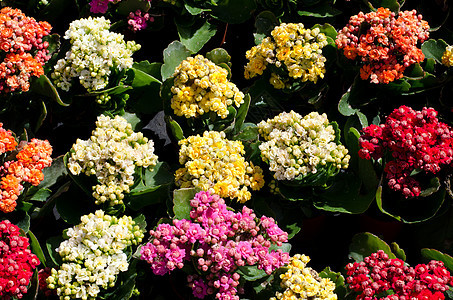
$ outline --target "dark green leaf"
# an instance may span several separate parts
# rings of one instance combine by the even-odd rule
[[[245,281],[254,281],[263,278],[267,275],[265,271],[261,269],[260,268],[259,270],[257,266],[240,266],[237,271]]]
[[[61,99],[56,88],[55,87],[46,75],[42,75],[38,78],[33,80],[31,84],[30,90],[34,92],[44,96],[49,97],[60,105],[63,106],[68,106],[69,104],[64,103]]]
[[[19,216],[18,222],[17,220],[15,223],[15,225],[19,227],[21,229],[26,233],[28,233],[30,225],[30,217],[27,212],[23,211],[17,211],[17,215]],[[15,209],[17,210],[17,208]]]
[[[25,300],[36,300],[38,296],[39,286],[38,271],[39,270],[35,269],[32,277],[30,280],[30,285],[28,288],[26,293],[24,293],[23,297],[20,299]]]
[[[133,219],[134,223],[135,221],[135,225],[139,226],[142,231],[145,231],[147,225],[145,216],[142,214],[141,214]]]
[[[279,25],[279,22],[275,15],[270,11],[264,11],[257,15],[255,22],[256,34],[258,34],[264,38],[266,36],[270,36],[272,31],[275,27]]]
[[[198,15],[205,11],[207,12],[211,11],[211,9],[207,9],[203,8],[194,7],[186,3],[184,5],[187,11],[192,15]]]
[[[445,254],[435,249],[423,248],[421,251],[422,256],[428,259],[442,261],[445,265],[446,268],[451,272],[453,272],[453,257],[447,254]]]
[[[371,2],[376,8],[381,7],[387,8],[391,10],[393,12],[398,13],[400,8],[400,5],[397,0],[372,0]]]
[[[166,122],[170,128],[172,134],[174,138],[179,141],[180,140],[184,139],[184,133],[180,125],[174,120],[173,120],[171,116],[166,115],[165,118]]]
[[[49,51],[48,55],[52,56],[55,53],[60,49],[60,36],[57,34],[50,34],[52,35],[48,35],[42,38],[43,41],[47,41],[49,44],[47,48],[48,52]]]
[[[242,23],[249,19],[254,10],[258,7],[255,0],[222,0],[218,2],[217,6],[212,7],[212,16],[222,21],[227,23],[234,24]]]
[[[44,254],[40,245],[34,234],[30,231],[28,231],[28,233],[30,240],[31,251],[35,254],[43,265],[45,268],[46,266],[46,260]]]
[[[56,158],[53,159],[52,164],[51,166],[43,169],[44,178],[38,186],[37,188],[44,189],[44,188],[48,188],[55,184],[59,179],[67,175],[67,170],[64,164],[63,157],[63,155],[61,155]]]
[[[406,255],[404,250],[400,248],[400,247],[396,242],[392,242],[391,247],[392,245],[392,251],[395,255],[398,258],[404,261],[406,260]]]
[[[180,189],[174,190],[173,195],[173,202],[174,204],[173,211],[175,215],[175,218],[180,220],[183,219],[190,220],[190,213],[191,209],[190,202],[198,191],[194,188],[182,188],[184,189]]]
[[[248,94],[246,94],[244,98],[244,103],[242,103],[237,112],[234,128],[234,134],[240,133],[239,132],[247,115],[248,110],[250,105],[250,95]]]
[[[164,81],[170,77],[172,77],[174,73],[177,66],[185,59],[190,56],[190,52],[181,42],[177,41],[173,41],[163,52],[163,59],[164,63],[161,69],[162,80]]]
[[[301,16],[317,17],[322,18],[329,17],[333,17],[342,13],[340,10],[334,8],[331,4],[322,2],[320,5],[305,8],[303,11],[298,11],[298,14]]]
[[[50,259],[47,259],[47,263],[49,264],[53,263],[53,267],[60,266],[62,264],[62,260],[60,256],[55,250],[55,249],[59,247],[60,243],[64,240],[62,236],[57,236],[47,239],[46,243],[47,257]],[[52,267],[50,264],[49,267]]]
[[[352,108],[352,107],[349,102],[351,93],[348,91],[342,96],[338,104],[338,110],[342,115],[346,116],[350,116],[354,114],[360,110],[356,109]]]
[[[206,54],[206,58],[218,65],[222,63],[228,64],[230,62],[231,58],[231,57],[225,49],[221,48],[216,48],[211,51],[207,53]]]
[[[362,127],[363,128],[368,126],[368,121],[366,115],[365,115],[359,111],[356,111],[356,114],[359,119],[360,123],[361,123]]]
[[[431,58],[435,60],[437,61],[435,62],[441,63],[442,61],[442,57],[445,50],[448,45],[444,40],[440,39],[439,40],[429,39],[430,40],[424,42],[421,47],[422,51],[425,56],[425,58]]]
[[[329,37],[334,40],[335,40],[337,36],[337,32],[334,27],[330,24],[328,23],[326,23],[322,25],[321,24],[317,24],[312,27],[313,29],[315,28],[319,28],[321,33],[323,33],[327,36],[325,37]]]
[[[146,192],[149,188],[158,187],[162,185],[166,185],[171,183],[174,179],[173,175],[170,168],[166,162],[158,162],[152,171],[145,169],[143,173],[142,177],[138,185],[133,188],[130,192],[130,194],[140,194]]]
[[[136,130],[138,123],[139,125],[141,121],[140,119],[136,114],[132,113],[125,112],[125,113],[121,115],[130,125],[131,123],[132,129],[132,130]]]
[[[438,177],[435,177],[430,180],[429,187],[421,191],[419,196],[422,197],[426,197],[431,195],[439,190],[440,186],[440,182]]]
[[[31,196],[30,200],[44,202],[42,201],[46,201],[49,196],[51,195],[52,191],[48,189],[44,188],[40,189],[36,192],[36,193]]]
[[[42,125],[47,116],[47,109],[44,101],[41,101],[41,112],[38,119],[36,123],[35,130],[36,131],[40,130],[39,129]]]
[[[169,185],[163,185],[159,186],[151,187],[139,193],[132,193],[126,196],[128,200],[126,205],[133,210],[138,210],[144,207],[155,204],[160,203],[164,203],[169,196]]]
[[[206,43],[214,36],[217,30],[216,27],[207,21],[206,21],[200,26],[182,26],[178,24],[177,25],[178,34],[180,38],[181,43],[189,50],[193,53],[196,53],[201,50]]]
[[[289,243],[282,243],[282,245],[281,246],[277,246],[276,244],[271,245],[269,248],[270,251],[275,251],[279,249],[280,249],[284,252],[289,253],[292,247],[293,246]]]
[[[350,257],[354,259],[357,262],[363,261],[364,257],[366,257],[379,250],[383,250],[387,255],[388,253],[389,258],[397,258],[392,252],[389,245],[371,233],[366,232],[357,234],[353,237],[352,242],[349,248],[350,252]]]
[[[131,12],[135,12],[138,10],[145,12],[149,10],[151,6],[151,2],[147,1],[137,0],[122,0],[118,5],[116,11],[119,14],[124,16],[128,16]]]
[[[150,62],[146,60],[138,62],[134,62],[133,67],[135,69],[140,70],[150,75],[156,79],[160,81],[162,81],[161,74],[161,68],[163,64],[159,62],[148,63]]]

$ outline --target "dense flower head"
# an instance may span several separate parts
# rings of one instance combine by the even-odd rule
[[[428,39],[429,33],[429,26],[415,10],[399,12],[398,17],[388,9],[380,7],[377,11],[365,14],[361,12],[357,15],[351,17],[348,24],[337,34],[336,44],[339,49],[343,49],[345,56],[349,59],[359,61],[362,65],[360,72],[360,76],[364,80],[370,79],[371,83],[389,83],[402,77],[405,69],[411,65],[424,60],[424,55],[421,50],[417,45]]]
[[[65,57],[57,61],[51,76],[58,87],[65,91],[69,91],[73,78],[78,78],[81,85],[89,91],[95,91],[105,88],[109,82],[109,77],[113,70],[120,71],[124,69],[131,68],[133,63],[132,54],[141,47],[133,41],[124,41],[123,35],[110,31],[110,21],[102,17],[90,18],[76,20],[72,22],[65,34],[64,38],[69,40],[72,48],[67,52]]]
[[[275,73],[272,72],[270,82],[275,88],[280,89],[287,87],[290,78],[304,82],[309,81],[316,83],[319,78],[324,78],[325,68],[324,63],[326,59],[322,54],[322,48],[328,44],[326,36],[320,32],[319,28],[309,29],[305,29],[302,23],[283,23],[274,28],[271,33],[271,37],[264,38],[260,44],[252,48],[246,52],[246,57],[249,61],[245,67],[245,72],[244,74],[246,79],[252,78],[258,75],[262,75],[268,64],[274,65],[278,68],[283,67],[288,74],[283,78]]]
[[[280,249],[274,250],[269,249],[272,244],[280,245],[288,240],[288,234],[279,228],[274,219],[263,216],[259,219],[252,210],[244,206],[242,211],[236,213],[227,207],[224,200],[217,195],[202,191],[196,194],[190,202],[191,207],[190,220],[173,220],[173,224],[159,224],[156,229],[150,231],[151,240],[141,248],[141,259],[148,261],[155,275],[164,275],[174,270],[183,268],[186,263],[193,262],[197,270],[196,274],[189,274],[188,279],[189,285],[192,289],[195,297],[202,299],[211,294],[218,299],[240,299],[237,295],[240,289],[239,285],[240,275],[235,271],[241,266],[256,266],[269,274],[289,261],[289,254]]]
[[[337,296],[334,292],[336,285],[329,279],[320,277],[316,271],[306,266],[310,259],[308,256],[297,254],[290,258],[288,265],[284,267],[288,268],[285,273],[280,275],[281,282],[280,284],[281,288],[286,289],[282,292],[276,292],[276,296],[269,299],[271,300],[306,300],[311,299],[324,300],[336,300]]]
[[[181,116],[185,116],[186,118],[197,117],[211,111],[215,113],[222,118],[226,118],[228,114],[228,106],[234,105],[238,108],[243,102],[244,94],[240,92],[236,85],[228,80],[228,71],[209,60],[201,55],[197,55],[194,57],[189,57],[181,62],[181,63],[176,69],[174,75],[174,84],[171,89],[172,94],[171,107],[176,115]]]
[[[219,195],[222,197],[236,198],[239,202],[243,203],[251,198],[251,192],[247,189],[258,190],[262,188],[264,184],[264,180],[262,170],[259,166],[254,166],[252,162],[247,162],[243,156],[245,152],[241,141],[231,141],[225,138],[225,132],[205,131],[202,136],[198,135],[189,137],[180,141],[179,163],[185,166],[176,171],[175,178],[176,185],[182,188],[196,187]]]
[[[27,293],[27,289],[34,272],[34,270],[40,263],[40,262],[36,255],[32,253],[29,248],[29,241],[27,237],[20,235],[19,228],[8,220],[4,220],[0,222],[0,297],[3,299],[10,299],[10,297],[20,299]]]
[[[361,300],[372,300],[376,299],[387,300],[420,299],[441,300],[445,299],[444,293],[448,290],[451,283],[452,277],[442,262],[433,260],[427,264],[419,264],[414,268],[407,265],[399,258],[390,259],[384,251],[380,250],[370,255],[360,262],[351,263],[346,266],[347,276],[346,281],[350,289],[358,293],[356,299]],[[388,295],[391,290],[393,293]]]
[[[104,14],[106,13],[108,9],[109,3],[111,3],[115,4],[121,1],[122,0],[91,0],[90,4],[89,2],[90,8],[90,12],[93,13],[97,13]],[[142,0],[145,1],[151,2],[151,0]]]
[[[118,274],[127,270],[129,265],[126,250],[133,245],[138,245],[142,240],[144,233],[135,223],[130,216],[123,216],[119,218],[105,214],[101,209],[92,214],[81,216],[81,223],[69,229],[66,233],[67,238],[59,246],[56,251],[62,259],[63,263],[58,269],[52,269],[51,274],[46,281],[49,289],[55,289],[60,299],[95,299],[101,291],[114,286]]]
[[[350,157],[346,148],[335,141],[336,137],[334,127],[330,125],[326,115],[313,112],[303,117],[297,113],[293,111],[288,113],[284,112],[271,119],[265,121],[261,121],[258,125],[260,135],[265,141],[260,146],[262,160],[268,163],[270,171],[274,172],[274,178],[278,180],[292,180],[301,175],[306,175],[310,173],[316,173],[323,168],[335,167],[339,169],[348,167]]]
[[[148,24],[148,22],[152,22],[154,21],[154,17],[150,16],[149,13],[143,12],[141,10],[137,10],[135,13],[131,11],[128,17],[128,21],[129,29],[135,32],[142,30],[147,28]]]
[[[378,159],[384,156],[386,151],[391,153],[392,159],[386,163],[384,171],[388,180],[388,186],[395,191],[400,191],[406,198],[419,195],[421,191],[420,183],[410,175],[415,170],[420,170],[428,174],[437,174],[443,167],[452,164],[453,148],[453,131],[447,124],[440,122],[437,118],[437,111],[432,108],[423,108],[420,112],[406,106],[401,106],[393,111],[387,118],[384,124],[379,125],[371,125],[363,129],[363,133],[359,140],[360,147],[359,156],[363,159]]]
[[[447,46],[442,56],[442,64],[448,67],[452,67],[453,65],[453,46]]]
[[[92,132],[92,136],[87,140],[82,140],[78,139],[72,147],[68,161],[68,169],[74,176],[83,173],[88,176],[94,175],[99,183],[92,187],[93,191],[93,196],[96,200],[97,205],[108,201],[110,205],[114,205],[123,203],[124,193],[129,193],[131,187],[134,183],[134,174],[136,167],[148,168],[152,169],[157,163],[157,157],[154,153],[154,144],[152,140],[148,140],[141,132],[134,132],[130,123],[122,117],[118,116],[114,118],[102,115],[97,118],[96,125],[96,129]]]
[[[51,153],[52,155],[52,148],[50,144],[47,140],[41,140],[34,138],[28,143],[23,141],[18,145],[11,131],[3,129],[0,122],[0,154],[7,153],[11,153],[8,157],[9,160],[5,161],[0,167],[0,211],[6,213],[14,211],[17,204],[16,201],[21,194],[26,184],[30,184],[36,186],[44,179],[43,169],[50,166],[52,163]]]
[[[28,17],[19,10],[8,7],[5,7],[0,10],[0,56],[2,59],[0,62],[0,94],[12,92],[20,90],[24,92],[28,91],[30,86],[29,80],[32,75],[38,77],[44,74],[43,66],[50,58],[48,49],[49,43],[42,39],[51,32],[51,27],[49,23],[43,21],[37,22],[34,18]]]

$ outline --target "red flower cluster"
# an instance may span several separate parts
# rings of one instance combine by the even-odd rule
[[[407,266],[401,259],[389,259],[388,255],[381,250],[372,254],[361,262],[350,263],[346,267],[348,277],[346,279],[350,289],[361,294],[355,298],[359,300],[407,300],[412,299],[435,300],[441,300],[445,299],[444,294],[452,283],[452,277],[449,272],[444,266],[443,262],[432,260],[427,265],[423,264],[419,264],[415,268]],[[387,291],[394,291],[390,296],[383,293]]]
[[[29,143],[21,143],[16,150],[17,143],[12,135],[11,131],[2,128],[2,123],[0,123],[0,154],[15,150],[19,152],[15,155],[16,160],[10,160],[5,162],[0,168],[0,211],[7,213],[13,211],[17,205],[16,201],[23,189],[23,183],[26,182],[36,186],[45,178],[42,172],[44,168],[50,166],[52,162],[51,154],[53,149],[47,140],[32,139]]]
[[[387,162],[384,169],[389,187],[396,191],[401,191],[405,197],[416,196],[420,195],[420,183],[409,175],[415,170],[421,170],[429,174],[437,174],[443,166],[451,165],[453,157],[453,131],[447,124],[437,121],[437,112],[432,108],[423,108],[420,112],[406,106],[402,106],[393,111],[387,118],[385,124],[378,125],[371,125],[363,129],[363,135],[359,138],[360,149],[358,154],[362,159],[381,158],[384,154],[384,149],[391,152],[393,159]]]
[[[20,9],[13,9],[8,6],[0,10],[0,57],[2,60],[0,63],[0,94],[12,92],[16,90],[28,91],[30,86],[29,79],[32,75],[38,77],[44,74],[43,65],[50,58],[47,48],[49,43],[41,39],[50,33],[51,27],[49,23],[45,22],[37,22],[34,18],[28,17],[22,13]]]
[[[27,287],[33,274],[33,271],[40,263],[39,259],[28,249],[29,245],[28,238],[19,235],[19,228],[8,220],[0,221],[0,295],[2,299],[9,299],[12,297],[20,299],[27,291]]]
[[[429,24],[423,20],[421,15],[417,15],[415,10],[399,12],[398,18],[395,18],[395,14],[386,8],[379,8],[376,12],[372,12],[365,14],[361,12],[357,15],[352,16],[349,21],[349,24],[342,29],[337,36],[336,43],[339,49],[343,49],[345,57],[352,60],[358,58],[363,65],[360,71],[360,75],[363,80],[370,78],[370,82],[375,83],[388,83],[402,77],[405,69],[412,64],[425,60],[421,49],[417,48],[417,44],[423,42],[428,39]]]

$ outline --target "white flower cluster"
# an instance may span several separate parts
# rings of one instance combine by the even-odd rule
[[[274,172],[274,178],[278,180],[292,180],[301,175],[305,175],[309,173],[317,173],[319,168],[327,167],[332,165],[339,169],[348,167],[350,157],[346,148],[342,145],[335,143],[335,130],[330,124],[325,113],[321,115],[316,112],[312,112],[304,117],[293,111],[289,113],[283,112],[271,120],[261,121],[258,125],[260,135],[266,140],[260,146],[262,160],[269,164],[270,171]]]
[[[47,279],[48,288],[56,289],[58,297],[65,300],[77,298],[82,299],[95,299],[102,289],[106,289],[115,285],[117,275],[121,272],[127,271],[129,264],[124,250],[131,245],[137,245],[142,241],[144,233],[135,223],[130,216],[117,217],[106,215],[101,209],[92,214],[81,216],[81,223],[65,232],[69,239],[62,242],[56,250],[64,262],[58,270],[52,269],[51,274]]]
[[[72,78],[78,77],[81,85],[85,87],[88,91],[93,91],[105,88],[108,84],[109,77],[112,69],[116,69],[120,70],[132,67],[133,61],[131,55],[141,47],[133,41],[125,42],[123,35],[109,31],[110,25],[110,21],[102,17],[94,18],[90,17],[86,19],[80,19],[72,22],[69,28],[66,32],[64,38],[70,40],[71,46],[70,51],[66,52],[66,57],[57,61],[54,72],[50,75],[57,86],[63,90],[69,91]]]
[[[141,132],[134,133],[131,126],[124,118],[117,116],[113,119],[107,116],[102,115],[97,118],[96,128],[93,132],[91,138],[87,140],[83,140],[77,139],[76,143],[72,146],[71,152],[68,162],[68,169],[74,175],[79,175],[82,171],[86,176],[95,175],[100,184],[93,186],[93,195],[96,199],[96,205],[110,200],[110,205],[123,204],[124,193],[129,193],[129,188],[134,184],[134,173],[136,167],[153,168],[157,162],[157,157],[154,153],[154,144],[152,140],[148,140]]]

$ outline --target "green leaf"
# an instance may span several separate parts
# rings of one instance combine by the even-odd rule
[[[135,221],[135,225],[139,226],[142,231],[145,231],[147,225],[145,216],[142,214],[141,214],[133,219],[134,223]]]
[[[22,300],[36,300],[38,296],[39,286],[38,274],[38,270],[36,269],[35,269],[32,277],[30,280],[30,284],[28,288],[27,287],[27,292],[23,294]]]
[[[282,245],[280,246],[275,245],[277,244],[273,244],[269,247],[269,251],[278,251],[276,250],[280,249],[284,252],[289,253],[292,247],[293,246],[289,243],[282,243]]]
[[[360,123],[362,126],[362,128],[364,128],[368,126],[368,121],[366,115],[365,115],[359,111],[356,111],[356,114],[359,119]]]
[[[350,95],[351,95],[350,91],[347,91],[341,98],[338,104],[338,110],[342,115],[346,116],[350,116],[354,114],[359,111],[358,109],[354,109],[349,102],[350,100]]]
[[[428,259],[442,261],[445,265],[446,268],[451,272],[453,272],[453,257],[447,254],[445,254],[435,249],[423,248],[421,251],[422,256]]]
[[[47,198],[51,195],[52,191],[48,189],[44,188],[40,189],[35,193],[31,196],[30,200],[43,202],[47,200]]]
[[[345,280],[343,276],[340,272],[335,272],[330,269],[330,267],[326,267],[323,271],[318,274],[322,278],[327,278],[331,280],[335,285],[335,289],[334,291],[336,295],[337,293],[338,299],[344,299],[347,291],[345,285]]]
[[[19,220],[13,223],[21,229],[26,233],[28,233],[30,225],[30,217],[27,212],[23,211],[17,211],[17,214],[19,216]],[[15,209],[17,210],[17,208]]]
[[[64,240],[62,236],[55,236],[46,240],[46,244],[47,256],[49,259],[46,260],[48,264],[50,268],[51,267],[50,263],[51,265],[53,262],[53,267],[57,266],[59,266],[62,264],[62,260],[60,256],[55,250],[55,249],[59,247],[60,243]]]
[[[431,179],[429,183],[429,187],[421,191],[419,196],[421,197],[425,197],[429,196],[438,191],[441,185],[440,186],[440,181],[438,177],[435,177]]]
[[[393,254],[389,245],[375,235],[367,232],[357,234],[353,237],[352,242],[349,248],[350,254],[348,255],[357,262],[363,261],[364,257],[366,257],[379,250],[383,250],[390,258],[395,258],[397,257]]]
[[[256,0],[222,0],[218,2],[217,6],[212,7],[212,16],[222,21],[227,23],[234,24],[242,23],[249,19],[257,7]]]
[[[44,96],[49,97],[60,105],[63,106],[69,106],[69,104],[64,103],[61,99],[56,88],[55,87],[46,75],[41,75],[39,78],[35,79],[31,82],[31,91]]]
[[[60,49],[60,35],[56,34],[51,34],[46,36],[42,38],[43,41],[47,41],[49,44],[47,48],[47,49],[49,52],[50,53],[46,54],[51,56],[55,53]]]
[[[46,260],[44,254],[40,245],[34,234],[30,231],[28,231],[28,233],[30,241],[31,250],[38,258],[43,265],[45,268],[46,266]]]
[[[35,126],[35,132],[39,130],[39,129],[42,125],[47,116],[47,108],[44,101],[41,101],[41,112]]]
[[[132,68],[128,71],[133,73],[133,79],[131,85],[133,89],[130,93],[130,99],[131,105],[135,111],[141,113],[150,114],[155,113],[162,110],[162,102],[159,95],[161,86],[161,81],[149,74],[144,71],[139,69]]]
[[[436,62],[441,63],[442,61],[442,57],[445,50],[448,45],[444,40],[440,39],[439,40],[429,39],[423,43],[421,47],[422,51],[425,56],[425,58],[431,58],[435,60]]]
[[[132,130],[136,130],[138,124],[142,123],[141,122],[140,118],[135,114],[133,113],[124,112],[121,116],[132,126]]]
[[[201,50],[206,43],[216,34],[217,28],[206,20],[201,26],[184,26],[177,24],[177,28],[178,34],[180,38],[181,43],[189,50],[193,53],[196,53]]]
[[[144,207],[155,204],[160,203],[165,203],[166,199],[168,199],[169,195],[169,185],[163,185],[161,186],[151,187],[140,193],[135,193],[127,195],[127,206],[133,210],[137,211]]]
[[[173,204],[174,202],[173,210],[176,219],[182,220],[183,219],[190,220],[190,213],[191,209],[190,202],[198,191],[194,188],[184,188],[180,189],[174,190],[173,195]]]
[[[135,69],[140,70],[150,75],[156,79],[160,81],[162,81],[161,74],[161,69],[163,64],[159,62],[155,62],[151,63],[146,60],[138,62],[134,62],[133,66],[131,66]]]
[[[52,164],[52,165],[48,167],[43,169],[44,178],[38,186],[37,188],[42,189],[48,188],[55,184],[59,179],[65,177],[67,174],[67,170],[64,164],[63,157],[63,155],[58,156],[58,157],[53,159]]]
[[[180,125],[174,120],[173,120],[171,116],[167,115],[165,117],[166,122],[170,128],[172,134],[178,141],[184,139],[184,133]]]
[[[340,10],[334,8],[331,4],[324,2],[319,5],[314,6],[305,8],[304,9],[303,11],[298,11],[299,16],[319,17],[317,18],[333,17],[342,13]]]
[[[323,33],[327,36],[325,37],[329,37],[334,40],[335,40],[337,36],[337,32],[334,27],[330,24],[328,23],[326,23],[322,25],[321,24],[317,24],[312,27],[312,29],[317,28],[319,28],[321,33]]]
[[[265,277],[268,276],[264,270],[260,269],[259,270],[257,266],[240,266],[237,271],[245,281],[254,281]]]
[[[252,141],[257,140],[259,133],[258,127],[255,124],[251,123],[245,123],[237,135],[232,138],[235,140],[239,140],[243,142],[246,141]]]
[[[404,261],[406,260],[406,255],[404,250],[400,248],[400,247],[396,242],[392,242],[391,247],[392,245],[392,251],[395,255],[398,258]]]
[[[174,179],[173,175],[170,168],[166,162],[158,162],[151,172],[148,168],[143,170],[143,175],[138,185],[135,186],[131,189],[130,194],[140,194],[147,191],[149,188],[158,187],[162,185],[166,185],[172,183]]]
[[[174,73],[177,66],[185,59],[190,56],[190,52],[181,42],[177,41],[173,41],[163,52],[163,59],[164,63],[161,69],[162,80],[164,81],[170,77],[172,77]]]
[[[56,198],[55,202],[57,211],[61,218],[66,222],[70,224],[80,224],[80,217],[90,212],[90,207],[85,199],[87,198],[84,193],[77,185],[71,184],[68,191],[60,196]],[[93,203],[94,203],[94,200],[90,199]]]
[[[382,7],[390,9],[393,12],[398,13],[400,8],[400,5],[397,0],[371,0],[372,4],[376,7]]]
[[[230,62],[231,58],[231,57],[225,49],[221,48],[216,48],[207,53],[205,57],[212,61],[213,62],[218,65],[222,63],[228,64]]]
[[[277,26],[279,25],[279,22],[275,15],[270,11],[264,11],[257,15],[255,22],[256,34],[262,36],[261,40],[257,42],[261,42],[262,38],[266,37],[271,35],[271,31]]]
[[[150,2],[149,1],[135,0],[122,0],[118,5],[116,11],[117,13],[121,15],[126,16],[130,14],[130,12],[135,12],[138,10],[145,12],[149,10],[151,6]]]
[[[202,8],[194,7],[186,3],[184,5],[187,11],[192,15],[197,15],[201,14],[201,13],[206,11],[207,12],[211,11],[211,9]]]
[[[239,132],[242,127],[244,121],[247,115],[248,110],[250,105],[250,99],[251,99],[249,94],[246,94],[244,97],[244,104],[243,102],[237,111],[237,113],[236,118],[234,126],[234,134],[240,133]]]

